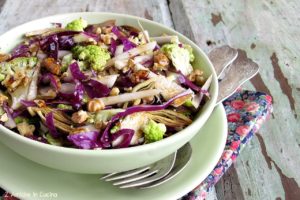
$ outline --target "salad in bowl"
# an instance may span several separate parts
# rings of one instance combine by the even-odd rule
[[[191,124],[196,114],[209,97],[208,88],[213,77],[205,78],[201,67],[193,67],[194,55],[193,48],[187,44],[181,43],[178,37],[174,35],[163,35],[153,38],[142,26],[118,25],[114,19],[93,24],[89,24],[84,18],[74,19],[64,26],[59,23],[54,23],[52,27],[28,32],[23,36],[23,41],[10,52],[0,54],[0,123],[6,127],[27,138],[49,144],[59,146],[82,149],[108,149],[123,148],[151,143],[170,137]]]

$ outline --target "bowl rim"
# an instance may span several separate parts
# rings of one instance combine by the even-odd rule
[[[0,125],[0,131],[2,135],[2,131],[9,136],[19,141],[38,148],[43,148],[47,150],[59,152],[70,153],[77,155],[92,156],[100,154],[104,156],[110,156],[113,154],[123,154],[132,153],[138,151],[146,151],[159,148],[159,146],[164,146],[168,143],[171,144],[175,141],[180,139],[184,134],[188,134],[190,130],[197,129],[197,124],[197,122],[201,121],[204,116],[204,114],[209,115],[206,120],[208,119],[212,112],[217,100],[217,96],[219,88],[216,73],[212,63],[204,51],[196,44],[186,36],[178,32],[174,29],[160,23],[147,19],[137,16],[120,13],[108,12],[72,12],[68,13],[51,15],[23,23],[12,28],[0,35],[0,39],[5,36],[10,34],[21,28],[29,25],[38,23],[42,21],[46,21],[53,18],[70,17],[74,16],[74,18],[81,15],[83,16],[81,17],[98,15],[109,16],[109,15],[124,18],[130,19],[134,19],[151,24],[160,28],[166,29],[171,32],[183,38],[188,41],[188,43],[192,44],[194,50],[199,51],[208,64],[211,72],[212,78],[212,85],[215,85],[215,93],[210,99],[205,112],[200,114],[191,124],[182,130],[171,136],[159,141],[152,143],[125,148],[113,149],[103,149],[99,150],[95,149],[80,149],[57,146],[36,141],[29,138],[23,136],[9,129],[2,125]],[[198,129],[199,131],[201,127]]]

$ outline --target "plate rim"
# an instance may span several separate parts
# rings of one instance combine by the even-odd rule
[[[204,173],[203,171],[201,176],[194,176],[193,180],[188,180],[189,184],[181,184],[182,186],[180,191],[173,191],[163,195],[163,199],[165,200],[166,198],[169,199],[179,198],[183,196],[189,192],[197,186],[206,178],[216,165],[220,158],[224,150],[224,149],[226,142],[228,126],[227,122],[226,113],[224,106],[222,105],[223,104],[216,106],[214,112],[213,110],[213,114],[217,115],[221,115],[223,123],[222,124],[223,128],[220,128],[222,138],[220,140],[221,145],[218,146],[220,146],[216,152],[212,162],[210,162],[209,167],[207,167],[205,171]],[[4,189],[9,192],[12,192],[13,190],[12,188],[8,188],[3,185],[0,182],[0,186]],[[34,162],[30,161],[31,162],[38,167],[42,166]],[[19,156],[20,155],[16,153],[11,150],[9,150],[13,153]],[[188,169],[184,168],[183,172]],[[5,145],[1,143],[1,145],[5,146]],[[191,141],[194,139],[193,137]],[[54,169],[48,168],[52,170]],[[179,183],[174,183],[177,184]],[[28,198],[23,198],[26,199]]]

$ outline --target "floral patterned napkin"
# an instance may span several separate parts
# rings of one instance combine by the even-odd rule
[[[181,200],[201,200],[205,199],[208,193],[211,189],[220,179],[236,159],[239,154],[244,147],[258,130],[266,119],[269,117],[272,110],[272,97],[264,93],[259,92],[243,91],[239,91],[223,102],[227,114],[228,126],[228,133],[226,145],[223,153],[218,163],[214,169],[203,182],[199,184],[196,188],[181,198]]]
[[[264,93],[259,92],[245,91],[238,91],[233,95],[229,98],[223,102],[227,114],[228,126],[228,135],[226,145],[223,153],[218,163],[214,169],[203,182],[199,184],[196,188],[181,198],[179,200],[201,200],[205,199],[212,186],[216,184],[236,159],[239,154],[244,147],[258,130],[266,119],[267,119],[272,111],[272,97]],[[13,197],[9,194],[4,192],[0,187],[0,200],[2,195],[2,200],[18,200],[17,198]]]

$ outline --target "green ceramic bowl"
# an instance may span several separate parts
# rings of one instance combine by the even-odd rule
[[[202,107],[193,123],[181,131],[169,137],[158,142],[129,148],[106,150],[84,150],[61,147],[40,143],[24,137],[0,125],[0,141],[19,154],[33,161],[49,167],[71,172],[95,174],[96,173],[107,173],[119,171],[123,171],[132,169],[153,163],[175,151],[187,142],[198,133],[211,114],[215,106],[218,92],[218,84],[216,75],[213,66],[203,51],[195,44],[187,38],[179,33],[169,28],[158,23],[141,18],[122,14],[90,12],[88,13],[72,13],[52,16],[32,21],[14,28],[0,36],[0,45],[1,51],[8,52],[20,42],[23,35],[26,32],[49,27],[51,22],[60,22],[64,24],[80,17],[84,18],[90,23],[96,23],[110,19],[116,19],[118,24],[125,24],[138,26],[138,19],[146,30],[148,30],[151,36],[158,36],[165,33],[179,36],[180,41],[188,44],[193,47],[195,55],[194,67],[200,67],[204,72],[206,77],[212,74],[213,78],[211,87],[209,91],[211,95],[210,100]]]

